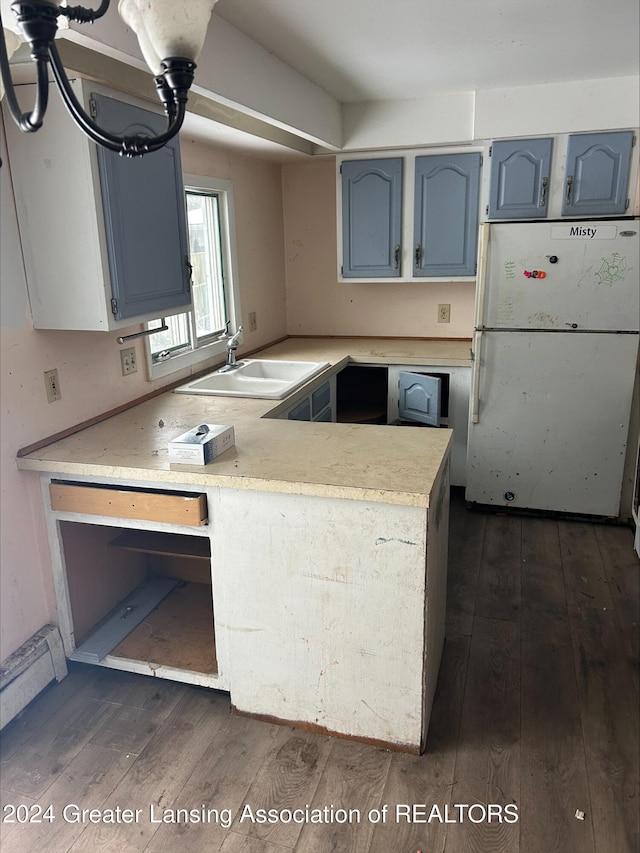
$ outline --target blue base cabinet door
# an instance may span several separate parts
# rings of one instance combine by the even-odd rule
[[[599,215],[624,215],[628,205],[627,195],[630,170],[631,153],[634,142],[634,133],[629,131],[577,134],[569,136],[562,212],[562,216]]]
[[[489,219],[503,220],[543,218],[547,216],[549,180],[553,142],[553,138],[537,138],[533,139],[505,140],[494,141],[491,147],[491,164],[489,202],[487,213]]]
[[[412,421],[436,427],[440,427],[441,399],[441,381],[438,377],[405,371],[399,373],[398,396],[399,420]]]
[[[475,275],[478,226],[478,212],[481,157],[480,153],[434,155],[417,157],[415,168],[413,277],[454,277]]]
[[[396,278],[401,276],[402,190],[403,161],[400,157],[357,161],[344,161],[341,166],[342,198],[343,259],[342,270],[343,277],[363,278]]]

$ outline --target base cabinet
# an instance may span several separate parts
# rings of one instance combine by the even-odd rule
[[[52,508],[49,498],[50,477],[42,477],[60,628],[67,657],[75,660],[229,691],[232,708],[239,713],[364,740],[417,753],[424,750],[444,639],[449,499],[449,469],[447,452],[424,506],[206,487],[207,523],[197,526]],[[134,495],[161,491],[145,484],[74,482],[74,488],[128,490]]]
[[[145,488],[135,489],[109,484],[47,482],[50,540],[61,633],[67,656],[73,660],[152,675],[227,690],[228,674],[219,663],[213,587],[210,529],[206,516],[206,494],[173,493]],[[199,519],[205,506],[205,519]]]
[[[468,427],[468,418],[471,382],[471,369],[466,367],[458,367],[398,365],[390,365],[389,370],[388,397],[387,404],[388,422],[403,425],[415,425],[414,421],[403,419],[400,415],[399,401],[400,374],[416,374],[439,378],[441,387],[441,405],[439,425],[453,430],[453,440],[451,452],[451,484],[455,486],[464,486],[466,482],[466,466]],[[424,428],[429,428],[428,424],[423,424]]]
[[[275,414],[266,416],[282,419],[312,422],[336,422],[336,376],[332,375],[325,381],[314,383],[311,390],[300,398],[292,405],[276,410]]]
[[[424,750],[444,638],[449,490],[448,466],[444,466],[434,486],[429,509],[352,500],[330,500],[309,496],[233,491],[220,494],[224,518],[219,545],[234,569],[224,576],[225,623],[228,630],[232,705],[237,712],[370,741],[418,753]]]
[[[337,392],[337,421],[344,423],[373,424],[386,424],[396,426],[410,426],[427,429],[445,427],[453,430],[453,442],[451,452],[451,485],[464,486],[466,482],[466,466],[469,404],[471,380],[471,369],[467,367],[361,364],[352,363],[338,373],[336,378]],[[423,415],[400,409],[400,397],[401,379],[408,377],[432,377],[440,381],[440,408],[438,422],[435,426],[428,411]]]

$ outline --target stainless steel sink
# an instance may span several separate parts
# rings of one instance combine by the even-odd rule
[[[223,368],[219,370],[174,389],[176,393],[273,399],[282,399],[330,365],[326,362],[287,361],[260,359],[247,359],[238,362],[238,366],[228,372]]]

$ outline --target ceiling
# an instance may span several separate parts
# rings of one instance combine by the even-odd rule
[[[639,8],[637,0],[445,0],[247,0],[218,0],[214,12],[340,102],[422,98],[427,95],[565,81],[634,75],[639,73]]]
[[[341,103],[417,99],[450,93],[515,87],[548,83],[639,75],[640,10],[636,0],[426,0],[218,0],[213,12]],[[189,112],[182,132],[192,138],[210,141],[260,157],[283,161],[306,155],[258,130],[236,125],[211,121]],[[10,0],[0,0],[4,12]]]

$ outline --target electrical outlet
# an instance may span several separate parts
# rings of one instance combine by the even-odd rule
[[[438,323],[450,323],[450,304],[438,304],[438,317],[437,319]]]
[[[120,352],[122,375],[125,376],[137,372],[138,368],[137,363],[136,351],[135,346],[120,350]]]
[[[57,369],[52,369],[44,372],[44,376],[47,400],[49,403],[62,399],[61,391]]]
[[[249,332],[253,332],[257,330],[257,317],[256,312],[249,312],[248,316],[249,326]]]

